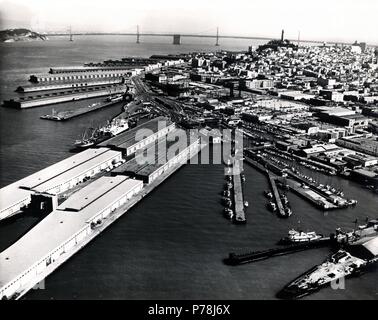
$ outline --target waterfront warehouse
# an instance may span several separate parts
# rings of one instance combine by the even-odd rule
[[[148,145],[167,134],[175,129],[175,124],[166,118],[161,116],[153,119],[139,126],[118,135],[99,144],[98,146],[103,147],[108,147],[113,149],[122,151],[125,156],[129,156],[133,154],[138,150]],[[142,133],[148,136],[141,137],[138,135]]]
[[[116,177],[102,177],[82,189],[62,204],[26,234],[15,243],[0,254],[0,299],[14,299],[31,289],[34,285],[42,280],[87,243],[91,239],[97,234],[96,229],[109,218],[115,210],[129,201],[143,189],[143,182],[122,176]]]
[[[59,193],[69,189],[73,186],[80,182],[87,176],[92,176],[101,170],[108,168],[113,163],[121,160],[121,153],[107,148],[99,148],[97,149],[89,149],[61,161],[0,189],[0,220],[10,217],[19,212],[31,202],[31,196],[35,191],[42,192]]]
[[[16,99],[4,100],[4,107],[18,108],[22,109],[66,102],[92,98],[106,96],[113,94],[120,94],[125,92],[126,88],[124,85],[112,84],[113,85],[108,85],[84,87],[79,87],[67,89],[60,91],[36,94],[29,96],[23,96]]]

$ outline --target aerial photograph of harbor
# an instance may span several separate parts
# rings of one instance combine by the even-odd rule
[[[378,300],[378,34],[378,2],[374,0],[317,0],[306,5],[300,0],[175,1],[171,0],[78,0],[0,0],[0,300],[374,300]],[[148,314],[168,315],[171,309],[160,309],[157,305]],[[210,312],[227,314],[228,309],[217,308]],[[177,309],[176,318],[181,315],[189,310]],[[193,315],[202,310],[193,308]]]

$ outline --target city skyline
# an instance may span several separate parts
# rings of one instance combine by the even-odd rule
[[[350,0],[344,1],[335,0],[331,2],[323,0],[317,1],[316,6],[303,5],[302,1],[294,0],[282,2],[270,0],[262,2],[238,0],[231,5],[226,1],[202,1],[196,0],[186,3],[168,0],[157,3],[149,0],[142,0],[137,2],[112,0],[106,2],[106,6],[100,0],[75,2],[71,0],[63,1],[46,2],[41,0],[0,0],[1,29],[26,27],[38,32],[67,32],[71,25],[73,32],[128,33],[136,32],[136,26],[139,25],[141,33],[155,32],[209,35],[217,33],[215,28],[219,27],[220,35],[229,35],[278,38],[282,29],[285,29],[285,37],[289,39],[297,39],[299,32],[301,39],[306,40],[337,42],[366,42],[373,45],[378,45],[376,38],[369,30],[378,30],[378,23],[374,16],[378,9],[378,2],[371,0],[362,0],[357,4]]]

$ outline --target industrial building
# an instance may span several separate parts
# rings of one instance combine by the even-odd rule
[[[29,81],[36,83],[56,81],[63,81],[82,80],[86,80],[104,78],[109,78],[126,77],[134,75],[133,70],[129,69],[113,69],[115,70],[99,71],[100,70],[94,71],[88,71],[88,70],[81,72],[58,73],[48,74],[39,74],[31,75]]]
[[[187,132],[182,130],[176,130],[171,133],[173,137],[178,137],[178,140],[170,141],[172,140],[165,137],[160,138],[160,139],[146,148],[146,154],[150,154],[154,156],[144,163],[141,163],[142,161],[136,157],[113,170],[112,175],[126,175],[135,177],[135,178],[143,180],[145,183],[149,184],[155,180],[173,166],[179,163],[184,163],[195,154],[197,154],[200,148],[200,140],[198,136],[194,139],[187,136]],[[173,151],[169,148],[173,148],[175,152],[172,155]],[[164,150],[164,152],[159,152],[159,150]]]
[[[113,166],[113,164],[122,160],[121,152],[111,150],[107,148],[99,148],[97,149],[89,149],[61,161],[22,179],[5,187],[0,190],[0,220],[10,217],[18,212],[23,208],[30,204],[32,195],[36,193],[42,193],[47,192],[50,194],[57,195],[66,191],[85,179],[94,175],[101,171]]]
[[[72,67],[69,66],[65,67],[56,67],[50,68],[49,73],[52,74],[72,73],[85,72],[94,72],[113,71],[119,71],[123,72],[124,70],[129,71],[131,68],[131,66],[70,66]]]
[[[59,103],[92,98],[104,96],[108,96],[112,94],[118,94],[125,93],[126,89],[125,85],[114,84],[110,84],[110,85],[78,87],[52,92],[35,94],[30,96],[22,96],[17,99],[4,100],[4,107],[20,108],[22,109]]]
[[[340,145],[340,146],[360,152],[377,157],[378,155],[378,142],[375,136],[355,135],[351,136],[349,136],[341,138],[336,140],[336,144]]]
[[[139,149],[143,148],[149,144],[164,136],[175,129],[175,123],[169,122],[171,121],[164,117],[157,117],[139,126],[118,135],[99,144],[100,147],[108,147],[117,150],[121,151],[126,157],[131,155],[135,153]]]
[[[31,92],[42,91],[53,90],[66,89],[73,88],[73,89],[81,87],[99,86],[106,85],[120,84],[124,82],[123,77],[117,77],[115,78],[101,78],[88,81],[88,80],[61,81],[54,81],[46,83],[29,85],[20,86],[15,90],[18,92]]]
[[[24,292],[27,291],[49,274],[81,248],[97,234],[96,229],[100,227],[115,210],[125,204],[143,189],[143,182],[125,177],[119,176],[117,177],[102,177],[80,190],[62,204],[15,243],[0,254],[0,299],[7,299],[16,298]]]

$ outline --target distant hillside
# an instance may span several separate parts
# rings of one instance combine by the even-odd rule
[[[38,33],[32,31],[27,29],[19,28],[21,29],[13,29],[1,30],[0,33],[0,42],[7,42],[22,41],[43,40],[47,40],[47,37]]]

